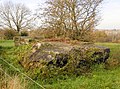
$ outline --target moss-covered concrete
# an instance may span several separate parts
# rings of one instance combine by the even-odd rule
[[[96,63],[105,63],[105,62],[108,58],[109,57],[110,49],[106,47],[97,46],[93,44],[81,44],[73,45],[62,43],[49,42],[47,43],[41,43],[41,44],[40,48],[36,50],[36,51],[32,53],[26,54],[27,56],[23,58],[24,63],[23,61],[22,63],[21,61],[22,65],[27,65],[23,67],[27,67],[29,69],[34,69],[38,68],[40,72],[40,74],[48,76],[50,75],[59,74],[79,74],[86,71],[90,68],[90,66]]]

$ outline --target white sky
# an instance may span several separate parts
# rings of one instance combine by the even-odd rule
[[[102,29],[120,29],[120,0],[104,0],[101,10],[100,14],[101,12],[101,19],[103,20],[100,21],[98,27],[97,25],[98,30],[99,28]]]
[[[100,16],[101,16],[101,20],[96,28],[101,29],[120,29],[120,0],[104,0],[103,4],[100,9],[101,9]],[[30,9],[34,9],[37,8],[38,4],[42,4],[46,1],[44,0],[0,0],[0,3],[4,2],[11,1],[14,3],[22,3],[29,7]]]

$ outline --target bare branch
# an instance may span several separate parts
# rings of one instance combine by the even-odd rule
[[[2,27],[6,27],[4,28],[8,27],[9,28],[14,29],[19,32],[21,31],[19,30],[25,29],[30,27],[33,20],[33,17],[31,16],[31,12],[25,5],[21,4],[14,4],[11,2],[6,2],[8,3],[4,3],[4,4],[0,6],[1,10],[0,8],[0,15],[1,23]]]

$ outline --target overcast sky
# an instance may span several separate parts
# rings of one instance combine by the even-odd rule
[[[101,16],[101,20],[98,25],[97,28],[100,29],[120,29],[120,0],[104,0],[103,4],[100,9],[101,9],[100,16]],[[29,7],[30,9],[34,9],[37,8],[38,4],[42,4],[46,1],[44,0],[0,0],[1,4],[3,2],[11,1],[15,3],[22,3]]]
[[[102,19],[99,23],[98,27],[96,28],[107,29],[120,29],[120,0],[104,0],[101,10],[100,14],[101,12],[100,16],[101,14],[101,19]]]

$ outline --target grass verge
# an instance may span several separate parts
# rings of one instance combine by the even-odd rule
[[[120,65],[119,67],[120,61],[120,44],[114,43],[95,43],[98,45],[109,47],[111,50],[110,56],[106,64],[95,65],[92,67],[92,71],[90,73],[82,75],[77,77],[73,75],[74,76],[63,76],[65,77],[55,76],[57,77],[53,79],[49,79],[46,81],[47,80],[41,81],[40,79],[36,80],[35,81],[43,85],[47,89],[120,89]],[[8,54],[7,55],[3,55],[5,59],[18,68],[24,72],[26,71],[20,66],[19,65],[18,61],[21,57],[21,55],[23,55],[29,47],[26,46],[14,47],[14,45],[13,41],[8,41],[8,40],[6,41],[0,41],[0,46],[2,46],[4,51]],[[23,89],[40,89],[40,87],[39,87],[33,83],[29,80],[20,76],[17,77],[17,80],[16,77],[13,75],[17,74],[20,75],[17,72],[7,65],[0,60],[0,64],[4,65],[2,66],[11,77],[12,75],[14,80],[14,77],[16,81],[19,81],[16,83],[18,86],[23,85],[28,85]],[[8,85],[10,81],[10,85],[12,85],[11,82],[13,80],[7,80],[5,77],[5,79],[1,81],[0,82],[1,84],[2,82],[3,81],[8,81]],[[7,88],[10,89],[16,89],[14,88]],[[26,83],[23,82],[24,80],[25,79]],[[22,81],[22,84],[21,83],[20,81]],[[18,80],[21,79],[23,80]],[[2,74],[1,76],[3,76]]]

